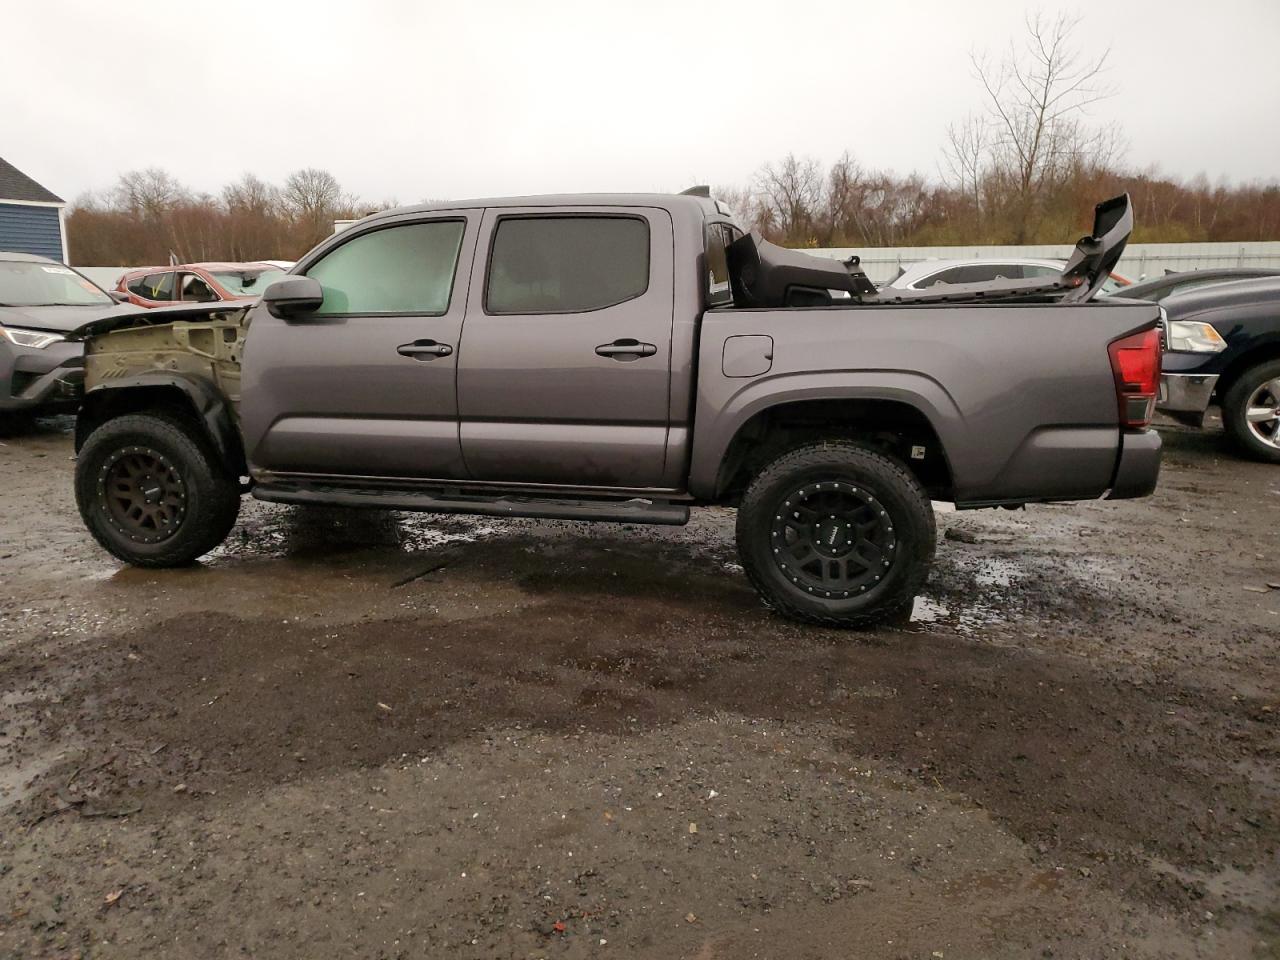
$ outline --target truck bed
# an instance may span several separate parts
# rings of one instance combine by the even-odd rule
[[[1144,302],[1096,301],[1082,303],[882,305],[796,309],[717,309],[706,312],[702,322],[689,489],[698,498],[714,499],[723,480],[722,463],[733,437],[754,416],[781,403],[803,404],[815,397],[901,401],[924,414],[940,442],[951,486],[950,499],[963,506],[1090,498],[1104,495],[1116,482],[1122,456],[1158,458],[1159,442],[1154,434],[1121,431],[1108,343],[1159,324],[1159,307]],[[741,366],[743,352],[767,371],[743,376],[752,367]]]

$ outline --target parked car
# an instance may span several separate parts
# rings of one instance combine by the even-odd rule
[[[163,268],[159,267],[143,268],[128,272],[119,279],[116,289],[127,296],[129,302],[142,307],[156,307],[180,302],[191,303],[230,302],[256,299],[272,281],[285,275],[285,271],[268,263],[196,263]]]
[[[1108,294],[1122,298],[1147,300],[1153,302],[1161,302],[1167,297],[1209,285],[1272,276],[1280,277],[1280,270],[1264,268],[1214,268],[1210,269],[1183,271],[1168,271],[1162,276],[1146,280],[1126,286]]]
[[[46,258],[26,254],[0,251],[0,416],[75,406],[83,376],[82,343],[66,341],[65,334],[95,319],[136,312],[133,308],[119,306],[115,299],[70,267]]]
[[[1262,461],[1280,463],[1280,276],[1217,284],[1166,298],[1161,305],[1167,313],[1166,346],[1158,407],[1185,422],[1200,426],[1211,403],[1220,403],[1225,433],[1243,453]]]
[[[948,284],[982,282],[1004,279],[1045,278],[1060,274],[1065,264],[1064,260],[1027,258],[975,258],[969,259],[929,260],[914,263],[904,268],[887,286],[898,289],[923,290],[940,283]],[[1132,282],[1128,278],[1111,272],[1101,287],[1101,294],[1113,294]]]
[[[931,498],[970,507],[1148,495],[1157,483],[1161,440],[1149,426],[1160,372],[1159,306],[1142,302],[1089,303],[1122,249],[1132,223],[1127,196],[1099,205],[1094,237],[1053,277],[954,285],[932,291],[878,291],[857,266],[779,248],[737,227],[722,207],[705,195],[574,195],[414,206],[372,215],[322,242],[253,306],[176,307],[88,325],[87,390],[77,424],[76,497],[87,528],[108,551],[132,564],[160,568],[188,563],[217,545],[234,525],[243,488],[265,501],[682,525],[694,504],[736,505],[738,546],[746,574],[766,600],[785,615],[831,625],[859,625],[902,614],[925,581],[936,541]],[[832,289],[850,297],[833,306]]]

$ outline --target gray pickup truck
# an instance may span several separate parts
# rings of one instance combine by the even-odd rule
[[[73,336],[86,342],[86,388],[78,418],[76,494],[84,522],[107,551],[132,564],[157,568],[186,564],[217,546],[233,526],[244,491],[266,501],[681,525],[694,505],[733,505],[743,569],[768,603],[785,615],[832,625],[865,625],[902,613],[926,580],[936,540],[931,498],[964,508],[1150,494],[1157,480],[1161,442],[1149,426],[1160,367],[1159,307],[1149,303],[1091,299],[1118,258],[1132,225],[1127,196],[1098,205],[1095,226],[1058,277],[878,291],[857,266],[779,248],[741,230],[723,205],[699,188],[682,195],[581,195],[482,200],[395,209],[368,217],[321,243],[253,305],[148,310],[87,325]]]

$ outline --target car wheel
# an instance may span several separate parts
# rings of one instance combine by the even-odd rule
[[[146,567],[171,567],[187,565],[222,542],[236,521],[240,502],[239,482],[228,474],[197,429],[176,417],[136,414],[109,420],[90,433],[77,458],[75,485],[77,503],[85,524],[98,542],[113,555],[131,564]]]
[[[742,564],[751,582],[772,607],[787,617],[838,627],[862,627],[901,619],[927,578],[936,543],[934,515],[929,501],[918,480],[901,462],[888,455],[850,441],[827,441],[790,450],[767,465],[750,485],[738,510],[736,533]]]
[[[1280,463],[1280,359],[1259,364],[1244,371],[1233,383],[1222,399],[1223,422],[1226,432],[1239,449],[1253,458],[1267,462]]]

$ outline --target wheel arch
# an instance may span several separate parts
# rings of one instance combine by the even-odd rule
[[[920,406],[900,397],[836,395],[783,399],[755,411],[738,425],[721,456],[716,477],[714,499],[727,502],[736,502],[749,481],[764,464],[794,448],[825,439],[857,440],[896,457],[912,472],[933,499],[953,500],[955,487],[954,474],[942,437],[933,420]]]
[[[214,385],[202,379],[174,373],[155,372],[110,381],[91,388],[83,398],[76,421],[74,444],[77,454],[92,431],[105,422],[124,414],[170,412],[188,421],[201,433],[234,476],[244,476],[247,471],[246,457],[230,402]]]
[[[1280,359],[1280,333],[1273,337],[1254,344],[1231,360],[1221,373],[1215,389],[1215,398],[1220,403],[1235,384],[1245,372],[1255,366]]]

